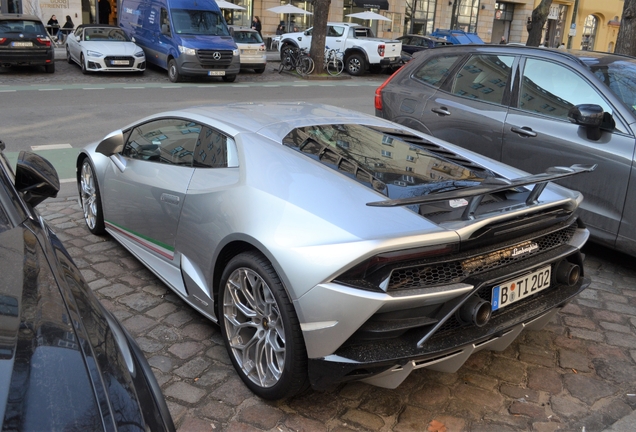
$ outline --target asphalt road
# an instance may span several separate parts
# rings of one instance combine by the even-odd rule
[[[446,374],[418,369],[396,390],[381,389],[360,383],[345,384],[324,393],[313,392],[288,400],[272,403],[259,400],[246,389],[231,368],[217,327],[196,314],[109,236],[92,236],[85,227],[76,199],[76,187],[71,178],[58,197],[37,207],[65,243],[94,292],[136,337],[152,365],[180,431],[424,431],[636,431],[636,272],[632,258],[594,245],[587,246],[586,274],[593,284],[540,331],[525,333],[504,352],[479,352],[456,373]],[[196,81],[177,85],[168,82],[164,72],[149,70],[142,76],[83,76],[77,66],[59,62],[55,75],[34,71],[0,71],[0,114],[2,137],[11,153],[41,145],[66,144],[71,148],[39,150],[72,165],[72,151],[133,120],[155,112],[193,104],[267,100],[320,101],[373,114],[373,92],[386,76],[373,76],[329,82],[306,81],[268,71],[262,75],[242,74],[235,84]]]

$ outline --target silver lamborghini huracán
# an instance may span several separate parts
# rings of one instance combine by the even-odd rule
[[[343,381],[358,380],[393,389],[416,368],[456,371],[472,353],[482,349],[503,350],[526,328],[538,329],[590,283],[584,276],[581,248],[590,234],[575,214],[582,195],[547,182],[595,169],[591,166],[554,167],[541,174],[531,175],[386,120],[334,107],[302,103],[252,104],[195,107],[158,114],[134,123],[83,149],[77,160],[79,191],[87,225],[92,234],[109,233],[197,311],[219,324],[229,355],[240,377],[253,392],[267,400],[291,396],[311,386],[321,390]]]

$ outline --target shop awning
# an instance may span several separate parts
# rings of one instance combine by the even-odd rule
[[[367,9],[372,9],[389,10],[389,5],[388,0],[354,0],[353,2],[355,6]]]

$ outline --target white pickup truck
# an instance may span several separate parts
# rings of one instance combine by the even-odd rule
[[[351,23],[328,23],[325,46],[331,49],[337,49],[342,52],[347,72],[352,75],[362,75],[367,68],[376,69],[400,63],[402,46],[400,41],[379,38],[375,38],[371,28]],[[287,33],[282,35],[279,45],[279,51],[283,53],[291,46],[304,48],[309,51],[311,43],[313,27],[303,32]]]

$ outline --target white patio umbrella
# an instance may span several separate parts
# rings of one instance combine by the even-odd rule
[[[224,9],[241,10],[245,10],[246,8],[242,6],[238,5],[235,4],[225,0],[215,0],[219,8]]]
[[[286,32],[289,32],[290,14],[312,15],[312,13],[305,10],[292,5],[289,2],[289,4],[278,6],[270,8],[266,10],[279,14],[287,14],[287,21]]]
[[[362,12],[350,14],[346,15],[347,17],[356,18],[364,20],[372,20],[391,21],[391,19],[377,13],[370,11],[364,11],[366,12]]]

